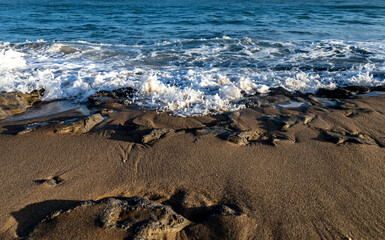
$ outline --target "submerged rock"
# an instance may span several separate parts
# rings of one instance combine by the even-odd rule
[[[104,119],[100,113],[99,113],[92,115],[73,122],[68,123],[61,127],[57,129],[56,129],[55,133],[65,134],[68,133],[77,134],[81,134],[89,132],[91,129],[104,120]]]
[[[71,54],[77,52],[78,50],[70,46],[69,46],[64,45],[60,47],[59,51],[60,51],[65,54]]]
[[[143,136],[142,139],[142,143],[144,143],[145,144],[155,140],[159,139],[166,134],[175,130],[167,128],[161,128],[159,129],[154,129],[149,133]]]
[[[316,95],[316,96],[320,97],[333,98],[339,98],[344,99],[349,98],[354,95],[355,95],[355,92],[348,89],[343,88],[329,89],[321,88],[317,90]]]
[[[368,87],[362,86],[358,86],[354,85],[352,86],[348,86],[343,88],[343,89],[348,90],[356,94],[366,94],[366,93],[370,92],[370,88]]]
[[[289,97],[285,95],[270,95],[263,98],[261,98],[260,102],[263,104],[269,103],[270,104],[277,104],[286,102],[290,102],[292,99]]]
[[[191,222],[182,216],[174,212],[169,206],[161,205],[149,200],[139,197],[134,197],[124,200],[120,200],[112,198],[107,200],[107,204],[100,216],[100,223],[102,227],[106,229],[119,228],[127,230],[133,239],[160,239],[170,233],[177,233],[187,226],[191,224]]]
[[[382,86],[378,86],[372,87],[369,89],[372,91],[381,91],[379,92],[385,91],[385,85],[380,85]]]
[[[348,110],[355,109],[357,106],[354,104],[346,102],[341,102],[339,101],[334,104],[335,105],[329,106],[332,108],[342,110]]]
[[[115,90],[109,91],[102,90],[95,94],[89,97],[88,100],[90,103],[96,105],[96,106],[101,104],[101,100],[102,101],[107,98],[121,99],[130,98],[128,99],[133,98],[133,97],[137,91],[137,90],[130,87],[125,87],[127,88],[120,88]]]
[[[0,93],[0,120],[3,119],[10,117],[16,114],[19,114],[25,112],[27,108],[32,106],[35,102],[39,101],[44,92],[44,90],[37,90],[39,91],[34,91],[30,93],[22,93],[16,92],[4,93]]]

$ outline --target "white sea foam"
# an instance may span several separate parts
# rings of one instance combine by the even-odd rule
[[[346,84],[355,85],[377,85],[384,84],[385,68],[385,42],[346,42],[342,41],[294,42],[258,42],[249,38],[237,39],[225,37],[212,39],[171,40],[147,46],[140,45],[136,46],[105,44],[96,44],[85,42],[52,42],[39,41],[35,43],[30,42],[18,44],[0,43],[0,91],[16,91],[27,92],[41,88],[46,89],[43,100],[70,99],[76,101],[86,101],[87,97],[101,90],[111,90],[123,87],[133,87],[139,91],[132,101],[139,105],[156,108],[163,111],[172,111],[175,115],[186,116],[235,110],[244,107],[241,100],[244,94],[266,93],[270,87],[281,86],[292,91],[313,92],[320,87],[333,88]]]
[[[22,68],[26,66],[26,62],[23,57],[25,55],[22,53],[18,52],[11,49],[10,50],[2,49],[0,52],[0,71],[12,71],[17,69]]]

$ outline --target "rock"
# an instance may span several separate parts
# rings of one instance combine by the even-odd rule
[[[151,142],[151,141],[159,139],[164,135],[175,130],[167,128],[161,128],[159,129],[154,129],[149,133],[143,136],[142,139],[142,143],[145,144]]]
[[[232,113],[228,115],[228,121],[224,124],[227,125],[228,125],[228,127],[235,131],[245,131],[249,130],[249,128],[244,126],[244,125],[239,122],[241,114],[239,113],[241,112],[232,112]]]
[[[272,96],[281,95],[288,96],[292,96],[293,94],[293,93],[289,91],[282,87],[278,87],[274,88],[270,88],[269,91],[269,95]]]
[[[246,108],[250,108],[259,107],[260,105],[259,99],[258,99],[254,97],[248,97],[250,98],[246,98],[243,102],[244,103]]]
[[[286,130],[297,123],[302,123],[306,125],[308,123],[313,119],[313,117],[308,115],[297,115],[293,116],[282,122],[285,124],[283,125],[282,130]]]
[[[104,119],[100,113],[95,114],[73,122],[68,123],[61,127],[57,129],[56,129],[55,133],[65,134],[69,133],[76,134],[81,134],[89,132],[91,129],[104,120]]]
[[[130,87],[125,87],[127,88],[121,88],[114,90],[110,91],[102,90],[95,94],[89,97],[88,100],[92,103],[103,98],[109,97],[110,98],[132,98],[137,91],[137,90]]]
[[[276,133],[272,133],[269,138],[268,141],[271,145],[276,146],[277,146],[279,142],[295,143],[295,140],[283,134]]]
[[[372,87],[371,86],[370,91],[381,91],[379,92],[385,91],[385,85],[381,85],[383,86],[378,86]]]
[[[167,234],[172,233],[177,233],[187,226],[191,224],[191,222],[182,216],[175,213],[169,206],[161,205],[149,200],[139,197],[132,197],[125,200],[120,200],[112,198],[107,200],[107,204],[100,215],[99,222],[104,229],[119,228],[127,230],[133,239],[160,239]]]
[[[355,93],[347,89],[342,88],[330,89],[321,88],[317,90],[316,95],[316,96],[320,97],[333,98],[337,98],[344,99],[349,98],[354,95],[355,95]]]
[[[235,144],[243,146],[249,144],[250,141],[256,140],[258,139],[260,135],[258,132],[252,131],[244,131],[240,132],[235,132],[229,133],[229,135],[227,137],[227,141],[228,141]]]
[[[126,98],[132,99],[137,91],[137,90],[130,87],[126,87],[128,88],[122,88],[111,91],[102,90],[93,95],[89,97],[88,98],[89,103],[90,103],[95,106],[99,106],[106,102],[110,101],[112,99],[116,99],[120,100],[118,102],[126,106],[130,105],[132,102]]]
[[[110,109],[103,109],[99,111],[98,112],[103,115],[107,115],[114,112],[114,110]]]
[[[34,180],[35,183],[42,184],[46,184],[47,186],[54,187],[62,183],[63,181],[63,179],[59,176],[54,176],[54,177],[46,179]]]
[[[350,142],[355,143],[372,145],[374,143],[368,139],[362,134],[358,134],[346,135],[329,131],[324,131],[323,134],[325,135],[326,139],[337,144],[341,144],[346,142]]]
[[[60,51],[65,54],[71,54],[77,52],[77,49],[74,48],[69,46],[64,45],[60,47],[59,51]]]
[[[355,109],[356,107],[356,105],[351,103],[345,102],[341,102],[339,101],[334,104],[335,105],[329,106],[332,108],[342,110],[348,110]]]
[[[309,94],[306,98],[307,100],[308,101],[309,101],[311,105],[315,106],[319,106],[324,104],[318,100],[317,97],[314,96]]]
[[[292,100],[291,98],[284,95],[276,95],[270,96],[270,95],[265,97],[260,100],[262,104],[267,104],[265,103],[273,104],[277,104],[286,102],[290,102]]]
[[[43,88],[42,90],[34,91],[30,93],[21,93],[17,92],[5,93],[4,92],[0,93],[0,120],[3,119],[7,118],[16,114],[19,114],[25,112],[27,108],[32,106],[35,102],[39,101],[44,92]]]
[[[112,91],[111,93],[112,97],[117,98],[132,98],[137,91],[137,90],[130,87],[125,87],[127,88],[120,88]]]
[[[356,109],[355,110],[355,111],[348,115],[347,116],[351,118],[357,117],[362,115],[363,114],[369,114],[374,112],[373,110],[366,108],[358,108]]]
[[[20,135],[32,132],[40,128],[41,127],[49,125],[53,123],[55,123],[58,121],[49,121],[45,122],[36,122],[28,124],[24,126],[19,130],[18,130],[16,134],[19,135]]]
[[[366,94],[366,93],[370,92],[370,88],[368,87],[362,86],[358,86],[352,85],[354,86],[348,86],[343,88],[343,89],[353,92],[355,94]]]
[[[32,126],[27,126],[23,128],[19,131],[18,130],[17,135],[20,135],[32,132],[38,129],[41,125],[36,125]]]
[[[235,210],[225,205],[219,205],[213,210],[213,214],[226,215],[240,216],[242,213]]]
[[[101,101],[103,101],[105,99],[109,98],[109,92],[105,91],[99,91],[99,92],[89,97],[88,96],[88,101],[92,104],[96,106],[97,106],[101,105]]]
[[[313,117],[308,115],[293,115],[295,116],[285,117],[276,116],[274,117],[270,117],[265,119],[269,125],[275,125],[281,131],[285,131],[292,126],[298,123],[302,123],[306,125],[308,123],[313,119]]]
[[[168,206],[159,204],[141,197],[132,197],[127,199],[106,198],[99,201],[89,201],[79,202],[74,206],[69,209],[65,209],[53,212],[40,222],[25,239],[126,239],[148,240],[163,239],[174,239],[177,233],[192,223],[182,216],[176,213]],[[66,233],[65,238],[62,232]]]
[[[185,229],[186,235],[193,239],[260,239],[261,237],[256,234],[258,227],[257,221],[246,214],[235,210],[229,207],[224,205],[220,205],[213,210],[203,221],[196,224],[190,226]]]

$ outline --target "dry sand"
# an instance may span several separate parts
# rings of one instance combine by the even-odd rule
[[[0,168],[0,223],[2,239],[26,238],[35,239],[117,239],[129,238],[124,229],[105,229],[97,224],[96,219],[104,203],[98,200],[114,197],[123,199],[134,196],[140,196],[171,207],[176,212],[192,222],[181,231],[153,238],[185,239],[385,239],[385,97],[360,97],[355,99],[344,100],[342,105],[335,107],[318,107],[283,109],[272,107],[259,107],[244,109],[237,113],[199,117],[181,118],[107,101],[102,107],[117,110],[107,114],[109,118],[88,133],[79,135],[53,133],[58,124],[42,127],[30,133],[15,135],[19,127],[28,123],[82,115],[79,111],[70,111],[53,116],[16,122],[0,122]],[[141,139],[153,129],[167,129],[155,140],[144,144]],[[248,133],[246,142],[235,144],[227,140],[242,133]],[[61,214],[38,225],[46,216],[60,210]],[[93,201],[91,205],[75,208],[89,199]],[[217,209],[226,205],[230,210],[218,213]],[[341,134],[339,138],[328,135],[326,131]]]

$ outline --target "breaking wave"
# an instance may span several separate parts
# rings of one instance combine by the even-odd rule
[[[250,38],[236,39],[225,36],[221,38],[177,40],[158,42],[140,45],[131,45],[97,44],[83,41],[61,42],[47,42],[42,40],[15,44],[4,42],[0,43],[0,91],[14,91],[27,92],[42,88],[46,90],[43,100],[68,99],[78,102],[86,101],[88,97],[100,90],[111,90],[129,86],[138,90],[132,101],[138,105],[154,108],[164,111],[171,111],[176,115],[187,116],[235,110],[244,107],[241,100],[245,95],[268,92],[269,88],[281,86],[291,91],[313,92],[320,88],[333,88],[346,85],[359,85],[372,86],[384,84],[385,74],[385,41],[369,42],[327,40],[317,41],[293,41],[287,42],[257,41]]]

